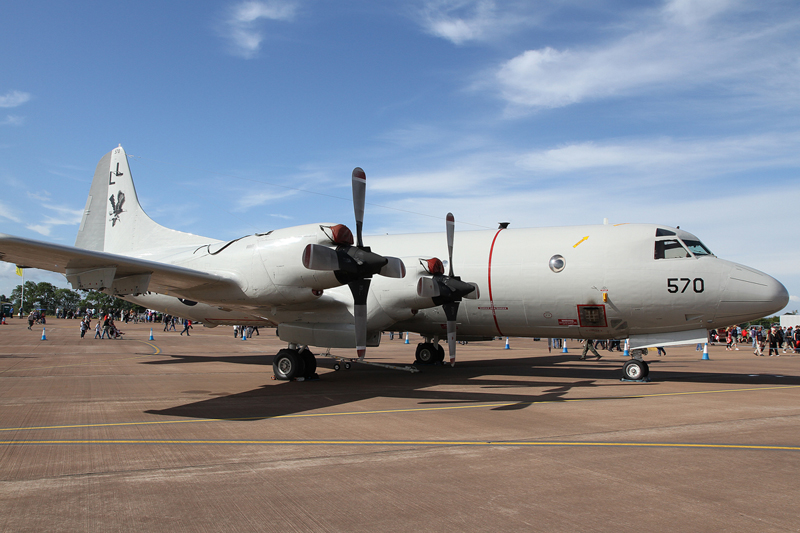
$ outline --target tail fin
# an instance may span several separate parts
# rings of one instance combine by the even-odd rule
[[[154,222],[141,208],[136,194],[126,153],[120,145],[104,156],[97,165],[76,241],[75,246],[84,249],[109,252],[128,255],[139,250],[186,244],[207,244],[215,240],[166,228]]]

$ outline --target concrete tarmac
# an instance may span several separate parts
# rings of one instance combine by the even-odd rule
[[[49,320],[44,341],[41,326],[27,331],[27,321],[15,319],[0,327],[0,532],[80,531],[226,531],[482,531],[800,531],[800,356],[755,357],[747,345],[733,352],[711,345],[709,362],[693,347],[667,348],[667,357],[649,356],[651,383],[620,382],[623,354],[601,351],[602,359],[579,361],[580,344],[570,340],[567,355],[530,339],[478,343],[459,346],[457,366],[427,366],[418,374],[360,365],[336,372],[331,360],[319,358],[319,381],[283,382],[272,380],[271,356],[284,346],[269,329],[250,340],[233,339],[232,328],[194,328],[188,338],[153,325],[155,340],[149,341],[150,324],[126,325],[124,340],[79,339],[78,320]],[[385,335],[381,347],[368,350],[368,358],[383,363],[410,364],[419,338],[413,335],[409,345]]]

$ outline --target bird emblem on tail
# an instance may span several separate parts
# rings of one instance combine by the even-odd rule
[[[111,206],[111,210],[109,214],[112,218],[110,219],[112,223],[112,227],[114,227],[116,223],[120,218],[120,215],[123,211],[122,207],[125,201],[125,196],[122,191],[118,191],[116,199],[112,193],[109,199]]]

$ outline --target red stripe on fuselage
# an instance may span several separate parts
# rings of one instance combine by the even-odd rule
[[[500,233],[505,228],[500,228],[497,232],[493,239],[490,250],[488,264],[488,287],[490,303],[491,308],[496,328],[500,336],[504,336],[499,326],[497,318],[496,311],[493,299],[492,286],[492,262],[493,254],[495,243]]]

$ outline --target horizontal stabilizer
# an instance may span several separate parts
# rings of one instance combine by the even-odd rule
[[[73,287],[86,289],[95,288],[116,289],[115,294],[129,294],[136,290],[157,292],[162,294],[181,293],[198,289],[206,290],[218,287],[239,288],[235,281],[217,275],[173,265],[134,258],[104,252],[88,250],[0,234],[0,260],[26,266],[65,274]],[[149,282],[145,279],[149,276]]]

